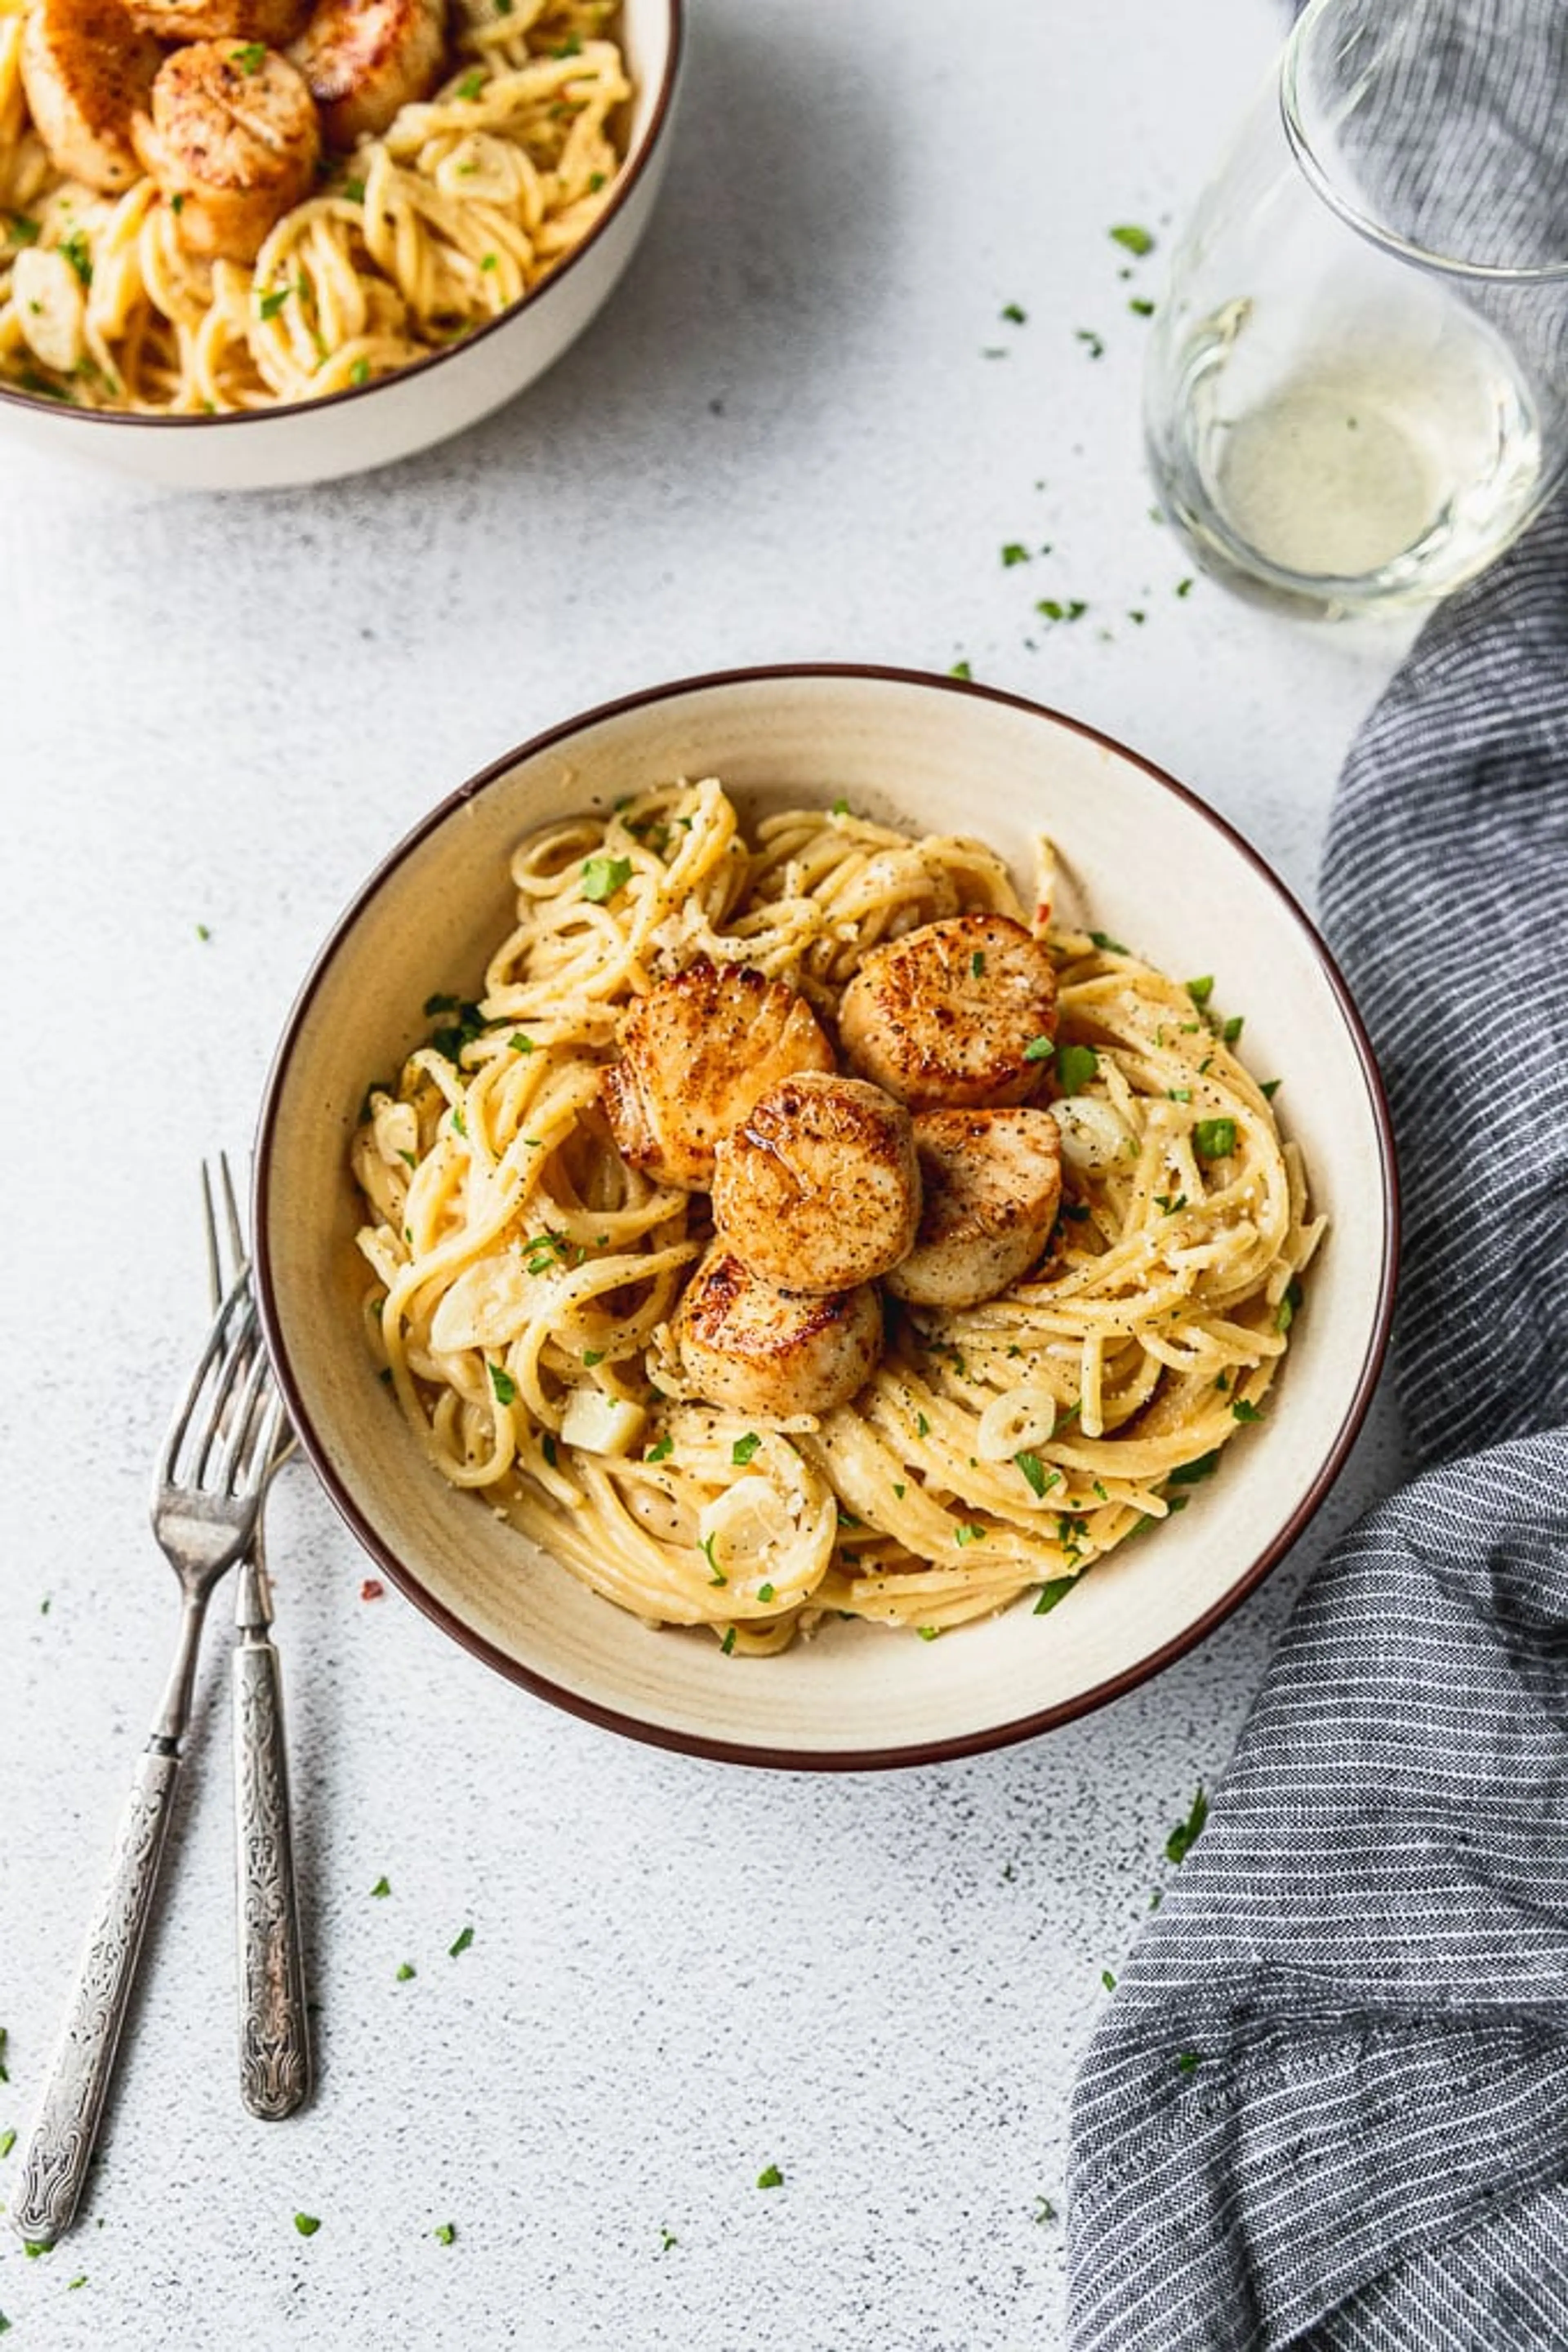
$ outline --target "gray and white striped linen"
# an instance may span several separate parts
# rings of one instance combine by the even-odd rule
[[[1394,1361],[1423,1473],[1344,1538],[1303,1594],[1195,1847],[1132,1955],[1075,2089],[1070,2188],[1070,2340],[1075,2352],[1232,2352],[1288,2345],[1336,2352],[1565,2352],[1568,2325],[1568,506],[1559,506],[1500,565],[1437,614],[1356,744],[1342,780],[1324,861],[1323,922],[1368,1023],[1391,1097],[1405,1198],[1405,1259]]]

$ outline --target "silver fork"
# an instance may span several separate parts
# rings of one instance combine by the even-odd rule
[[[231,1284],[216,1314],[192,1381],[171,1425],[156,1475],[152,1507],[153,1532],[179,1579],[182,1598],[179,1639],[170,1675],[138,1767],[26,2148],[9,2218],[25,2241],[51,2244],[69,2225],[79,2201],[102,2110],[155,1889],[191,1706],[199,1643],[208,1601],[218,1580],[255,1538],[261,1496],[282,1422],[282,1409],[263,1349],[247,1274]]]
[[[248,2111],[264,2119],[282,2118],[301,2105],[310,2085],[310,2051],[300,1913],[294,1865],[280,1662],[270,1634],[273,1612],[265,1559],[262,1518],[258,1513],[252,1538],[239,1558],[235,1616],[237,1639],[232,1655],[233,1745],[237,1828],[237,1910],[239,1976],[241,2097]],[[219,1155],[218,1172],[226,1236],[221,1233],[209,1169],[202,1170],[210,1284],[215,1299],[246,1265],[244,1235],[226,1156]],[[291,1433],[280,1428],[273,1468],[292,1450]]]

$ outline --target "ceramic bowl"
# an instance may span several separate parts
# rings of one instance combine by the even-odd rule
[[[609,204],[587,236],[538,289],[458,344],[369,383],[313,400],[218,415],[160,416],[81,409],[0,385],[0,429],[52,456],[94,463],[173,488],[195,490],[250,489],[320,482],[384,465],[452,436],[501,405],[544,373],[587,325],[611,294],[645,231],[668,160],[683,51],[685,0],[622,0],[621,38],[634,82],[625,166]]]
[[[539,1695],[626,1734],[710,1757],[798,1768],[863,1768],[956,1756],[1043,1732],[1127,1690],[1194,1646],[1252,1591],[1308,1524],[1345,1459],[1377,1380],[1392,1309],[1398,1213],[1388,1117],[1370,1048],[1343,982],[1309,920],[1256,854],[1199,799],[1141,758],[1084,725],[1008,695],[954,681],[879,669],[760,669],[662,687],[577,718],[508,754],[435,808],[366,881],[327,941],[290,1014],[268,1087],[257,1154],[257,1267],[267,1334],[301,1443],[351,1529],[388,1578],[477,1658]],[[1110,1557],[1054,1612],[1037,1616],[1028,1601],[934,1643],[838,1621],[774,1659],[730,1658],[706,1635],[650,1629],[589,1591],[471,1496],[451,1490],[426,1464],[366,1356],[358,1305],[365,1283],[347,1151],[367,1083],[425,1038],[429,994],[476,988],[491,947],[511,924],[509,852],[537,824],[679,774],[720,776],[751,820],[774,807],[847,795],[858,812],[918,829],[983,835],[1028,883],[1032,836],[1052,835],[1091,921],[1174,973],[1216,972],[1216,1002],[1246,1012],[1249,1066],[1281,1079],[1280,1116],[1301,1145],[1328,1230],[1268,1414],[1179,1517]]]

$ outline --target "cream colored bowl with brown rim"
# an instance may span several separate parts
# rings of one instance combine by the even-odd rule
[[[668,160],[684,47],[685,0],[623,0],[620,36],[635,89],[627,117],[626,160],[610,201],[588,235],[542,283],[489,323],[447,349],[360,386],[322,397],[214,415],[165,415],[79,408],[0,384],[0,430],[49,455],[83,461],[184,490],[226,490],[292,486],[323,481],[388,464],[457,435],[501,405],[540,377],[592,320],[620,279],[647,225]]]
[[[1387,1339],[1396,1257],[1396,1188],[1386,1108],[1366,1039],[1342,982],[1310,922],[1254,852],[1194,794],[1091,729],[1010,696],[954,681],[885,670],[820,667],[749,671],[662,687],[571,720],[503,758],[434,809],[362,887],[306,980],[278,1052],[262,1114],[257,1163],[257,1266],[267,1333],[301,1442],[350,1528],[394,1583],[477,1657],[543,1697],[634,1737],[722,1759],[798,1767],[870,1767],[958,1755],[1041,1732],[1131,1687],[1200,1640],[1254,1589],[1307,1524],[1342,1466],[1370,1400]],[[1215,1001],[1246,1012],[1248,1066],[1280,1079],[1279,1116],[1301,1146],[1329,1229],[1266,1421],[1226,1450],[1224,1475],[1195,1488],[1186,1512],[1106,1559],[1051,1613],[1036,1615],[1028,1601],[933,1642],[839,1621],[772,1660],[726,1656],[708,1634],[651,1630],[586,1590],[472,1496],[451,1490],[426,1464],[367,1357],[358,1306],[365,1285],[347,1151],[365,1089],[427,1034],[425,1001],[437,992],[472,992],[512,913],[508,856],[531,826],[677,775],[719,775],[751,819],[773,808],[846,795],[858,812],[915,829],[981,834],[1009,858],[1026,888],[1033,836],[1053,836],[1088,919],[1175,974],[1216,973]]]

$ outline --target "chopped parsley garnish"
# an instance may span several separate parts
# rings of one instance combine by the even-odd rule
[[[495,1399],[501,1405],[509,1405],[515,1402],[517,1391],[515,1381],[502,1367],[492,1362],[487,1366]]]
[[[37,242],[41,233],[40,224],[33,217],[18,213],[9,215],[8,232],[11,242],[20,246],[31,245]]]
[[[1048,1036],[1042,1034],[1032,1039],[1024,1048],[1023,1058],[1026,1062],[1037,1062],[1049,1058],[1055,1051],[1054,1041]]]
[[[940,1628],[931,1625],[923,1625],[916,1629],[919,1638],[926,1642],[932,1642],[939,1638]]]
[[[248,42],[230,52],[229,61],[247,76],[254,76],[260,72],[266,61],[267,50],[265,45],[259,42]]]
[[[1072,1095],[1079,1091],[1098,1074],[1098,1056],[1093,1048],[1079,1044],[1058,1046],[1055,1054],[1057,1080],[1065,1094]],[[1026,1047],[1026,1057],[1032,1049]]]
[[[311,2237],[318,2231],[321,2226],[320,2218],[298,2211],[293,2216],[295,2229],[303,2237]]]
[[[606,174],[602,172],[596,171],[590,175],[588,185],[589,193],[597,193],[606,184]]]
[[[1186,992],[1194,1003],[1201,1006],[1206,1003],[1215,985],[1213,974],[1185,982]]]
[[[556,1467],[558,1456],[557,1443],[554,1434],[547,1431],[541,1435],[541,1450],[545,1464],[552,1468]]]
[[[1101,1983],[1107,1992],[1114,1991],[1117,1980],[1112,1971],[1108,1969],[1103,1969],[1101,1972]]]
[[[1175,2063],[1179,2072],[1189,2074],[1194,2071],[1200,2063],[1199,2053],[1184,2052],[1178,2054]]]
[[[972,667],[968,660],[960,660],[951,666],[948,675],[953,678],[967,682],[971,680],[973,676]]]
[[[411,1963],[405,1961],[400,1963],[395,1972],[395,1981],[404,1982],[416,1979],[416,1970]]]
[[[370,1891],[372,1898],[384,1898],[389,1896],[392,1890],[387,1877],[384,1874]]]
[[[1259,1090],[1267,1100],[1272,1100],[1280,1085],[1281,1081],[1277,1077],[1261,1083]]]
[[[1011,568],[1030,560],[1029,551],[1026,546],[1017,542],[1010,542],[1004,545],[1001,551],[1001,561],[1004,568]]]
[[[344,181],[340,192],[345,200],[354,203],[363,204],[365,196],[365,182],[361,178],[351,176]]]
[[[1190,1103],[1192,1099],[1192,1089],[1189,1087],[1167,1089],[1167,1099]]]
[[[552,48],[550,53],[552,58],[558,60],[580,56],[582,49],[581,37],[574,32],[559,46]]]
[[[520,1054],[531,1054],[535,1049],[534,1041],[521,1030],[513,1033],[508,1041],[510,1049]]]
[[[631,860],[599,855],[585,861],[582,869],[583,895],[595,904],[606,901],[630,879],[633,869]]]
[[[1290,1328],[1296,1311],[1300,1306],[1303,1295],[1300,1280],[1292,1276],[1277,1307],[1275,1317],[1275,1329],[1282,1334]]]
[[[1109,232],[1110,236],[1128,252],[1138,257],[1144,257],[1154,249],[1155,239],[1146,228],[1135,224],[1125,224],[1113,226]]]
[[[732,1625],[727,1628],[721,1643],[721,1654],[727,1656],[732,1654],[735,1644],[736,1628]]]
[[[1152,301],[1144,298],[1131,298],[1127,305],[1129,311],[1137,316],[1146,318],[1153,316],[1155,306]]]
[[[93,274],[92,260],[84,233],[79,229],[73,231],[61,242],[58,249],[76,275],[84,289],[91,287]]]
[[[1167,1839],[1164,1849],[1167,1860],[1180,1865],[1202,1832],[1208,1817],[1208,1802],[1205,1790],[1200,1783],[1187,1818],[1173,1827]]]
[[[1004,306],[999,315],[1006,323],[1022,324],[1026,322],[1026,314],[1023,308],[1016,302],[1010,302]]]
[[[279,313],[292,289],[286,286],[272,290],[259,297],[258,308],[260,319],[264,320],[271,320]]]
[[[1130,950],[1121,943],[1103,932],[1096,930],[1089,934],[1092,943],[1102,951],[1126,955]]]
[[[970,971],[973,978],[978,978],[984,975],[985,965],[985,958],[983,950],[976,950],[972,954],[970,961]]]
[[[481,270],[488,272],[495,270],[499,265],[499,255],[491,250],[481,257],[480,265]]]
[[[361,357],[354,362],[350,371],[350,382],[356,386],[365,384],[370,379],[370,364],[367,359]]]
[[[465,75],[456,86],[455,96],[460,100],[471,101],[479,98],[485,86],[487,77],[483,69],[475,69]]]
[[[1052,1486],[1059,1482],[1059,1474],[1053,1470],[1047,1471],[1037,1452],[1026,1449],[1016,1454],[1012,1459],[1037,1498],[1042,1498]]]
[[[1231,1405],[1232,1415],[1239,1423],[1258,1423],[1264,1417],[1261,1410],[1246,1399],[1237,1399]]]
[[[667,2252],[679,2242],[678,2237],[666,2227],[661,2226],[661,2252]]]
[[[770,2164],[757,2176],[756,2187],[762,2189],[771,2189],[784,2185],[784,2175],[776,2164]]]
[[[775,1589],[771,1582],[765,1582],[758,1587],[757,1599],[763,1603],[770,1603],[775,1599]]]
[[[584,1369],[591,1369],[605,1360],[605,1351],[599,1349],[584,1349],[582,1359]]]
[[[1077,1580],[1075,1577],[1063,1577],[1046,1581],[1040,1588],[1033,1613],[1047,1613],[1062,1601]]]
[[[1222,1042],[1228,1045],[1234,1043],[1241,1035],[1245,1024],[1245,1016],[1234,1015],[1229,1017],[1223,1023],[1220,1033]]]
[[[840,796],[831,803],[830,814],[837,816],[845,816],[849,814],[849,807],[847,798]]]
[[[1219,1455],[1217,1451],[1213,1451],[1191,1462],[1179,1465],[1169,1474],[1171,1483],[1185,1485],[1199,1483],[1213,1475],[1218,1465]]]
[[[1179,599],[1187,598],[1194,583],[1193,577],[1186,577],[1177,583],[1173,593]]]
[[[1166,1216],[1174,1214],[1187,1205],[1185,1193],[1173,1195],[1158,1194],[1153,1196],[1154,1203]]]
[[[929,1434],[930,1424],[923,1412],[917,1412],[916,1419],[916,1427],[917,1436],[922,1439]]]
[[[961,1548],[965,1548],[984,1539],[985,1533],[984,1528],[977,1523],[965,1523],[955,1528],[954,1542]]]
[[[702,1539],[700,1547],[708,1562],[710,1570],[710,1582],[714,1586],[723,1586],[727,1584],[727,1576],[718,1565],[714,1552],[714,1536],[710,1534]]]
[[[644,1460],[650,1463],[657,1463],[668,1458],[673,1451],[673,1438],[668,1433],[664,1433],[645,1453]]]
[[[454,1958],[458,1956],[468,1948],[473,1943],[475,1932],[473,1925],[466,1925],[460,1931],[453,1943],[448,1948],[448,1957]]]
[[[1198,1157],[1204,1160],[1227,1157],[1236,1150],[1236,1123],[1233,1118],[1224,1117],[1196,1122],[1194,1130],[1194,1145]]]
[[[731,1462],[736,1466],[745,1466],[753,1458],[763,1441],[757,1433],[750,1432],[734,1441],[731,1450]]]

